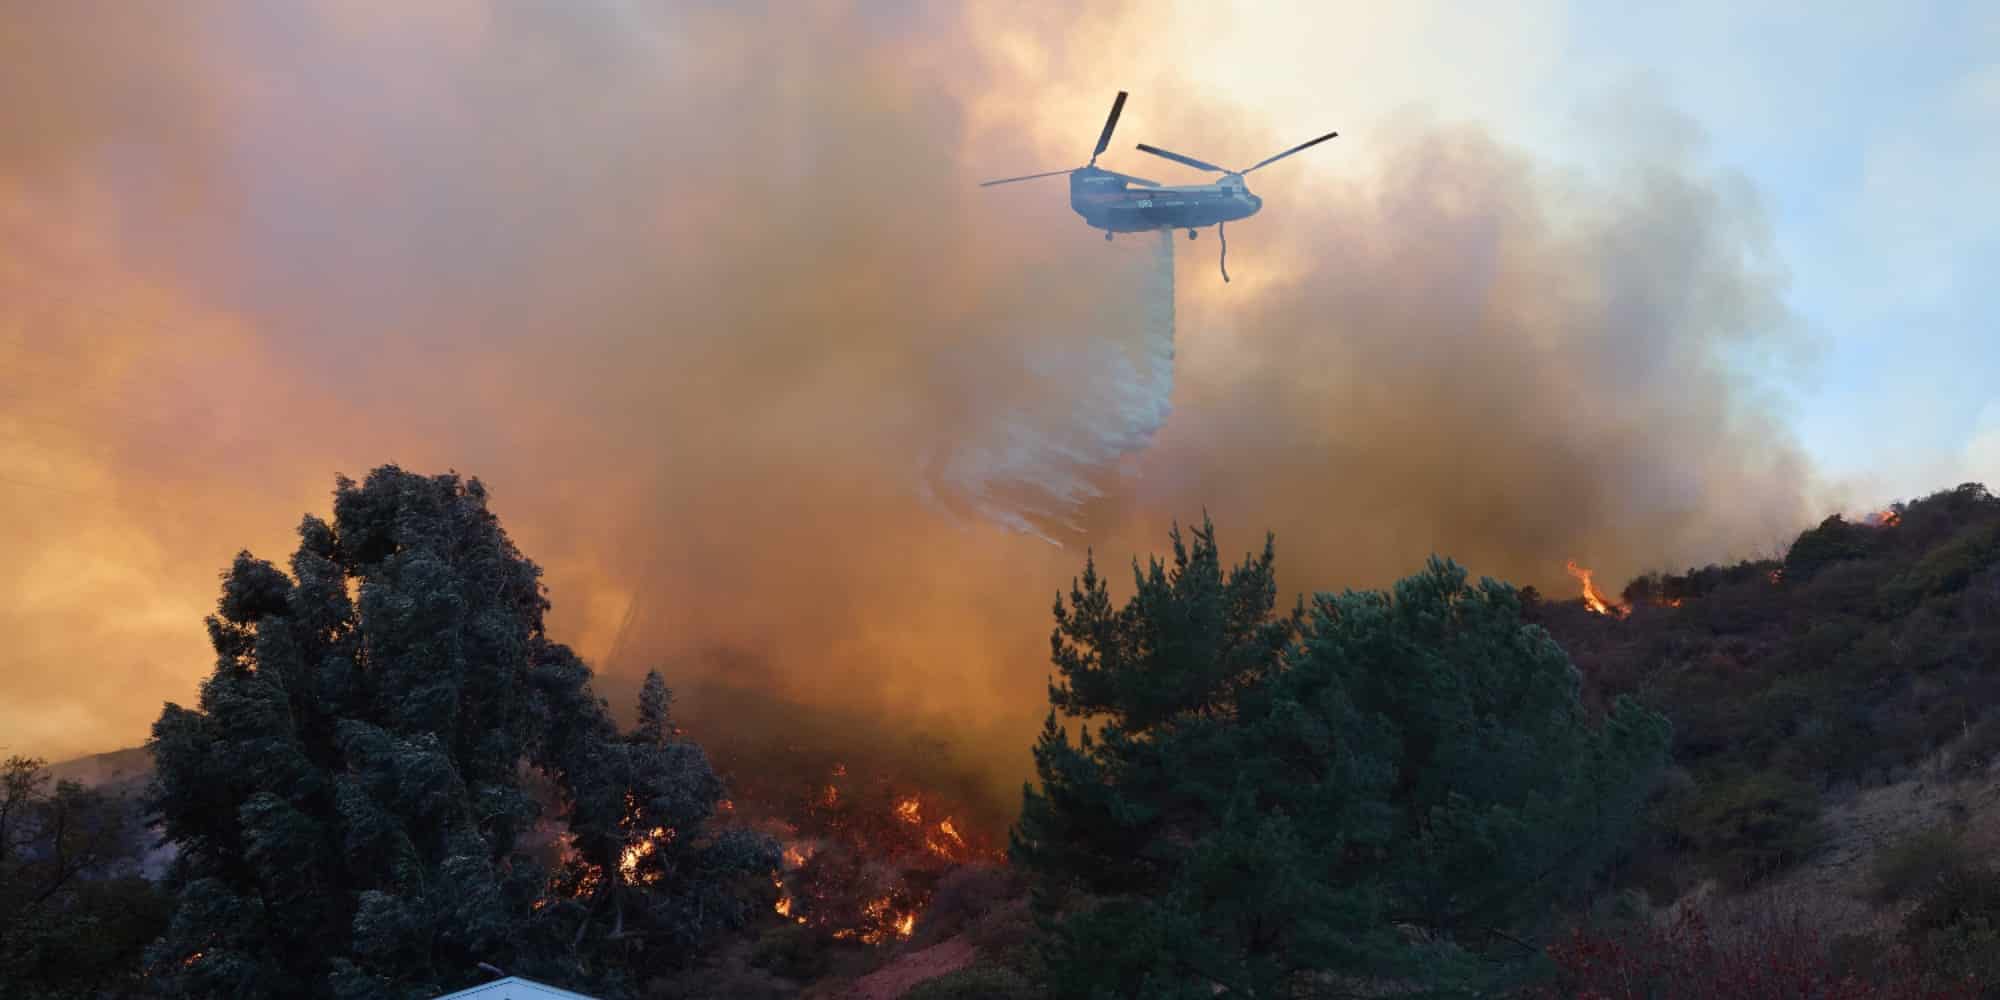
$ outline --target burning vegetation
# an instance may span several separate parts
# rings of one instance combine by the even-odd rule
[[[893,765],[855,766],[835,761],[816,773],[794,777],[790,787],[749,772],[733,787],[731,821],[766,832],[782,843],[781,868],[772,878],[772,911],[778,916],[836,939],[876,946],[910,938],[942,875],[961,865],[1004,861],[997,837],[981,825],[967,825],[965,805],[896,775]]]
[[[1601,615],[1620,616],[1625,613],[1625,607],[1608,602],[1595,588],[1592,570],[1581,567],[1573,559],[1566,562],[1566,571],[1581,583],[1582,598],[1590,611]]]

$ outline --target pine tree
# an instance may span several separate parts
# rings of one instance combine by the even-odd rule
[[[1549,900],[1603,863],[1631,819],[1666,751],[1666,721],[1623,702],[1598,726],[1581,707],[1577,671],[1541,629],[1521,624],[1518,593],[1490,579],[1470,586],[1462,569],[1439,559],[1389,592],[1318,595],[1307,612],[1277,613],[1273,545],[1225,573],[1206,520],[1189,548],[1175,528],[1172,569],[1154,560],[1121,609],[1088,560],[1080,584],[1056,603],[1050,714],[1035,753],[1041,788],[1028,787],[1011,852],[1034,876],[1053,990],[1060,997],[1274,996],[1309,984],[1334,988],[1468,989],[1486,980]],[[1058,712],[1081,722],[1074,743],[1058,721]]]
[[[524,770],[536,767],[556,780],[598,870],[615,873],[615,855],[588,835],[629,794],[678,799],[681,835],[705,842],[697,800],[719,798],[720,787],[697,754],[682,754],[671,771],[646,770],[657,763],[597,754],[620,740],[585,665],[543,629],[548,603],[536,567],[507,539],[478,480],[418,476],[391,466],[372,471],[364,484],[338,480],[332,524],[306,516],[289,574],[244,552],[224,575],[218,611],[207,623],[218,660],[194,710],[168,704],[149,741],[158,768],[152,805],[179,855],[168,880],[177,900],[169,934],[149,953],[156,983],[169,995],[256,997],[434,997],[485,978],[480,962],[556,982],[615,982],[618,967],[590,948],[590,902],[553,894],[562,881],[533,861],[524,838],[539,810],[524,786]]]

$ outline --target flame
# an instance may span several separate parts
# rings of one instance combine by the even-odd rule
[[[783,851],[783,861],[786,868],[797,868],[805,864],[811,857],[814,852],[810,846],[798,842],[794,842],[786,845]]]
[[[845,777],[847,774],[847,769],[843,763],[836,762],[833,767],[832,773],[834,777]]]
[[[1598,614],[1609,615],[1615,614],[1614,605],[1604,600],[1594,586],[1591,570],[1579,567],[1573,559],[1566,562],[1566,571],[1581,582],[1583,599],[1590,610]]]
[[[586,899],[594,895],[602,880],[603,874],[601,869],[595,866],[588,866],[579,879],[573,893],[573,898],[580,899]]]
[[[1900,523],[1900,515],[1892,509],[1870,513],[1864,519],[1865,524],[1876,527],[1894,527]]]
[[[1769,582],[1775,585],[1781,583],[1783,579],[1783,569],[1779,568],[1771,571],[1768,575]]]
[[[1670,598],[1665,601],[1666,606],[1677,608],[1682,606],[1683,602],[1683,598]]]
[[[774,905],[774,911],[779,915],[790,919],[799,924],[806,924],[806,917],[793,915],[794,903],[782,877],[774,875],[773,884],[780,895]]]
[[[935,832],[926,838],[926,848],[936,855],[948,859],[966,848],[966,844],[962,836],[956,831],[951,818],[948,817],[938,823]]]
[[[909,938],[913,934],[918,913],[913,909],[899,912],[895,909],[892,898],[885,896],[870,901],[863,908],[864,914],[873,926],[864,930],[844,928],[835,932],[832,936],[837,939],[856,939],[866,944],[879,945],[893,938],[900,940]]]
[[[199,950],[185,957],[182,963],[184,968],[190,968],[202,959],[206,952],[202,950]]]
[[[823,802],[825,806],[830,807],[837,805],[839,796],[837,788],[830,784],[825,787],[823,795]]]
[[[635,883],[639,881],[639,867],[642,862],[656,852],[660,841],[671,838],[674,832],[664,827],[654,827],[646,838],[626,846],[622,852],[619,867],[621,874],[627,883]]]
[[[717,807],[720,812],[727,813],[733,813],[735,808],[732,800],[725,798],[718,801]]]
[[[897,803],[895,810],[899,818],[906,823],[915,824],[921,824],[920,805],[919,800],[915,797],[910,797],[902,800]]]

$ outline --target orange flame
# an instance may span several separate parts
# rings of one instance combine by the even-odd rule
[[[799,924],[803,924],[807,922],[804,916],[793,915],[794,903],[782,877],[774,876],[773,881],[774,888],[778,891],[779,897],[774,904],[774,911],[779,915],[790,919]]]
[[[942,858],[951,859],[966,848],[966,844],[962,836],[956,831],[951,818],[948,817],[938,823],[935,832],[926,836],[926,846],[929,851]]]
[[[786,868],[796,868],[805,864],[815,852],[811,846],[798,842],[792,842],[785,846],[783,852],[783,863]]]
[[[1566,562],[1566,571],[1581,582],[1583,599],[1590,610],[1598,614],[1611,615],[1615,613],[1613,605],[1605,601],[1594,586],[1591,570],[1579,567],[1573,559]]]
[[[915,797],[911,797],[898,801],[895,810],[899,818],[906,823],[915,824],[921,824],[920,805],[919,800]]]
[[[844,928],[831,935],[837,939],[857,939],[866,944],[876,945],[884,943],[892,937],[899,939],[906,939],[913,935],[917,914],[914,910],[898,912],[893,909],[892,901],[888,896],[869,901],[864,907],[864,914],[874,926],[863,930]]]
[[[674,832],[664,827],[655,827],[650,832],[646,839],[627,845],[622,852],[619,868],[626,882],[633,883],[639,880],[639,865],[656,851],[658,841],[671,838]]]
[[[1894,527],[1900,523],[1900,515],[1892,509],[1869,513],[1864,519],[1864,523],[1876,527]]]

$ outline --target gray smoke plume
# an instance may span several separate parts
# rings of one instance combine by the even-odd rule
[[[996,399],[978,409],[988,416],[957,441],[940,444],[926,463],[923,495],[953,512],[971,512],[1008,530],[1028,534],[1059,546],[1085,534],[1079,516],[1085,504],[1104,496],[1121,461],[1145,449],[1169,417],[1174,378],[1175,306],[1173,233],[1141,234],[1114,256],[1088,314],[1043,318],[1080,331],[1074,339],[1024,339],[1018,363],[1039,393],[1054,392],[1066,405],[1031,407],[1023,400]],[[983,359],[966,383],[991,384],[978,377],[995,359]]]

